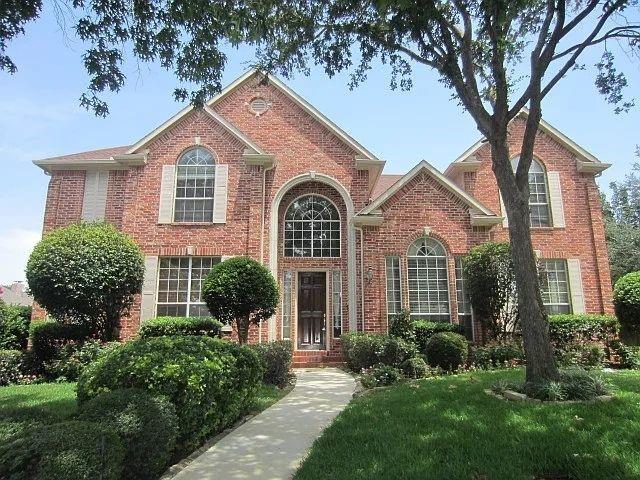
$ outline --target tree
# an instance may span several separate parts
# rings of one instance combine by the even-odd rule
[[[632,57],[640,52],[640,22],[627,20],[637,11],[637,0],[437,0],[417,2],[402,0],[233,0],[226,2],[203,2],[195,0],[164,2],[134,1],[89,2],[74,0],[71,6],[81,12],[74,28],[81,39],[91,44],[83,59],[91,80],[80,102],[100,115],[109,111],[98,95],[105,90],[117,91],[126,82],[121,67],[125,57],[124,44],[133,45],[133,56],[142,61],[159,61],[164,67],[173,69],[181,82],[199,85],[192,93],[182,86],[174,91],[177,99],[189,98],[197,105],[221,89],[220,80],[227,58],[222,49],[229,44],[236,46],[244,42],[257,47],[257,65],[267,72],[277,71],[286,77],[295,71],[307,72],[311,62],[321,65],[329,76],[350,69],[352,88],[364,80],[375,59],[391,65],[391,87],[411,88],[413,67],[433,68],[474,121],[491,148],[493,170],[506,207],[518,297],[518,306],[527,361],[526,380],[532,382],[559,378],[551,348],[530,233],[528,174],[545,97],[571,70],[584,67],[579,62],[587,49],[602,48],[602,57],[597,66],[596,87],[620,113],[633,105],[624,99],[625,75],[617,71],[611,44],[621,43]],[[517,151],[509,151],[508,126],[525,105],[529,108],[522,143]],[[516,153],[521,158],[514,172],[509,159]],[[20,27],[28,15],[12,22]],[[15,35],[15,27],[7,37]]]
[[[250,324],[258,324],[275,314],[279,298],[279,294],[277,284],[270,271],[260,263],[247,257],[235,257],[215,265],[203,283],[202,295],[212,316],[227,324],[235,322],[240,344],[247,343]]]
[[[510,247],[508,243],[498,243],[488,242],[472,248],[464,260],[464,276],[466,280],[465,286],[470,298],[476,316],[484,326],[490,339],[504,339],[518,327],[518,317],[513,263],[510,252]]]
[[[44,236],[31,253],[27,264],[26,275],[30,290],[35,300],[60,322],[86,325],[92,333],[106,341],[118,339],[120,319],[132,305],[135,295],[141,291],[144,272],[143,256],[137,244],[128,236],[120,232],[112,225],[98,222],[74,224],[54,230]]]

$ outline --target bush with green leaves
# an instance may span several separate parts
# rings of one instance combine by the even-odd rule
[[[389,335],[411,342],[415,342],[416,335],[415,334],[414,322],[411,317],[410,311],[408,309],[404,309],[399,313],[392,316],[389,323]]]
[[[421,353],[425,352],[427,343],[430,337],[439,332],[452,332],[462,334],[464,333],[464,327],[460,325],[447,322],[432,322],[421,320],[419,320],[414,322],[413,326],[415,335],[415,340],[417,347]]]
[[[600,343],[592,342],[587,343],[574,343],[566,345],[561,349],[555,349],[554,354],[559,365],[566,367],[573,366],[579,366],[587,368],[592,367],[602,367],[605,359],[605,349]]]
[[[399,337],[386,336],[377,352],[377,362],[395,367],[399,367],[407,360],[417,355],[418,351],[414,344]]]
[[[345,333],[341,335],[341,340],[342,352],[348,367],[355,372],[360,372],[365,369],[369,368],[379,362],[379,353],[388,336],[384,334],[372,333],[362,333],[355,332],[351,333]]]
[[[166,397],[152,395],[145,390],[129,388],[105,392],[82,404],[79,409],[78,420],[96,423],[117,433],[125,448],[124,466],[122,480],[155,480],[161,475],[170,462],[172,453],[175,447],[178,431],[178,419],[173,405]]]
[[[613,294],[613,298],[616,314],[623,328],[634,334],[640,333],[640,272],[631,272],[620,278],[615,284]]]
[[[155,337],[167,335],[204,335],[212,337],[219,337],[222,327],[222,323],[211,317],[157,317],[145,321],[140,325],[139,336],[143,338]]]
[[[476,367],[484,369],[496,368],[516,365],[520,364],[525,360],[524,351],[520,343],[512,341],[508,342],[495,342],[489,343],[483,346],[477,346],[472,350],[473,358],[473,363]]]
[[[427,343],[425,352],[430,366],[435,367],[439,367],[447,371],[454,371],[465,364],[468,354],[468,344],[466,340],[462,335],[451,332],[440,332],[431,336]]]
[[[54,359],[57,355],[60,348],[70,344],[79,344],[88,338],[89,332],[86,326],[82,325],[60,323],[53,321],[39,321],[31,324],[30,331],[30,336],[35,363],[37,368],[41,368],[46,363]]]
[[[619,360],[620,367],[626,369],[633,369],[637,370],[640,369],[640,346],[630,346],[626,345],[621,342],[617,341],[612,345],[613,349],[618,356]]]
[[[31,312],[32,310],[30,306],[10,305],[6,304],[0,299],[0,349],[9,350],[23,350],[27,348],[29,333],[29,327],[31,319]]]
[[[43,373],[46,379],[61,381],[74,381],[78,379],[84,368],[104,354],[110,349],[118,346],[119,342],[113,342],[105,344],[99,340],[89,339],[79,343],[69,343],[59,348],[54,358],[48,361],[43,364]]]
[[[194,449],[206,438],[233,423],[251,404],[261,383],[263,373],[262,362],[253,349],[227,341],[203,336],[163,336],[131,341],[111,350],[87,367],[80,376],[77,386],[78,400],[81,404],[103,392],[132,387],[146,390],[155,395],[164,395],[175,405],[180,427],[177,448],[179,452],[186,452]]]
[[[15,480],[87,480],[91,479],[112,480],[120,480],[125,452],[122,442],[115,432],[98,424],[74,420],[61,423],[39,426],[14,437],[0,445],[0,478]]]
[[[366,388],[372,388],[393,385],[403,378],[402,374],[398,368],[388,365],[382,364],[378,364],[374,366],[361,376],[361,383]]]
[[[417,356],[405,360],[401,366],[404,375],[408,378],[416,379],[423,378],[428,374],[429,368],[427,364],[423,358]]]
[[[280,340],[271,342],[253,345],[252,346],[260,356],[264,368],[263,383],[274,385],[283,388],[290,382],[291,376],[291,367],[293,351],[293,345],[291,341],[287,340]]]
[[[617,338],[619,331],[619,323],[616,317],[608,315],[580,314],[563,314],[561,315],[552,315],[548,317],[549,325],[549,333],[550,339],[556,348],[560,348],[564,345],[576,343],[595,342],[600,342],[605,345]]]
[[[19,350],[0,350],[0,386],[3,386],[19,382],[24,379],[27,372],[27,367],[25,364],[25,356],[23,352]]]
[[[27,263],[26,274],[29,286],[34,298],[50,315],[65,323],[83,324],[94,334],[105,340],[118,339],[120,319],[133,303],[135,295],[140,292],[143,280],[144,266],[143,254],[137,244],[128,236],[106,222],[73,224],[47,233],[34,249]]]

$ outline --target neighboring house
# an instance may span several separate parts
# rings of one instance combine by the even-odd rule
[[[489,145],[479,141],[441,173],[424,160],[405,175],[382,175],[384,163],[275,77],[265,80],[254,70],[241,76],[201,109],[186,108],[134,144],[35,161],[51,176],[44,220],[44,231],[81,220],[105,219],[133,237],[145,253],[146,274],[142,294],[123,326],[124,336],[134,335],[141,321],[157,315],[207,315],[200,293],[202,280],[214,264],[231,256],[247,255],[268,265],[281,287],[281,304],[275,317],[250,332],[251,342],[292,338],[297,349],[338,351],[336,339],[345,331],[386,331],[389,316],[407,307],[416,318],[464,323],[470,340],[481,333],[473,324],[470,305],[465,299],[461,260],[471,247],[489,240],[502,241],[509,237],[499,194],[491,169]],[[533,243],[548,278],[543,296],[550,312],[612,312],[610,277],[598,189],[594,177],[608,167],[547,123],[542,121],[530,175]],[[511,125],[510,138],[515,156],[522,137],[524,111]]]
[[[33,304],[33,299],[27,292],[27,288],[24,282],[20,281],[17,281],[9,285],[0,285],[0,299],[9,305],[16,305],[27,306]]]

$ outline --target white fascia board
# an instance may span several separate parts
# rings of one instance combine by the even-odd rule
[[[243,153],[243,158],[245,161],[246,165],[262,166],[266,169],[272,169],[276,164],[276,160],[275,155],[269,154],[265,154],[255,153],[249,150],[248,150]]]
[[[202,109],[207,113],[231,133],[239,140],[256,152],[257,154],[268,155],[263,150],[252,141],[244,134],[232,124],[226,120],[218,114],[210,107],[205,105]]]
[[[586,173],[599,174],[610,167],[612,165],[608,163],[599,162],[595,163],[595,162],[586,161],[576,158],[576,165],[578,173]]]
[[[354,226],[358,227],[367,226],[379,226],[383,223],[384,219],[382,215],[364,215],[358,214],[353,217],[353,222]]]
[[[491,226],[502,224],[503,218],[502,216],[490,215],[485,215],[481,213],[473,211],[470,211],[471,226],[484,227],[493,227]]]
[[[130,169],[126,166],[112,158],[107,159],[52,159],[34,160],[33,163],[48,173],[61,170],[125,170]]]

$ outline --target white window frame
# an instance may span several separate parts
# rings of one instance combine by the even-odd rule
[[[552,211],[550,197],[550,192],[547,175],[547,172],[543,164],[535,158],[533,158],[528,173],[528,182],[530,191],[528,204],[530,212],[529,217],[531,228],[548,228],[553,226]],[[531,181],[532,169],[535,166],[539,167],[540,171],[533,172],[533,174],[542,174],[543,178],[543,183],[536,183],[536,185],[544,185],[544,194],[547,202],[531,202],[531,187],[532,183]],[[546,207],[548,222],[546,225],[533,225],[533,220],[531,207]],[[511,159],[511,163],[513,171],[516,172],[520,157],[516,156]]]
[[[546,267],[546,265],[542,266],[548,262],[561,263],[564,267],[565,281],[566,287],[567,303],[549,302],[544,303],[545,296],[550,296],[551,292],[550,290],[546,292],[541,288],[541,295],[542,295],[545,308],[552,306],[558,307],[563,306],[568,306],[568,312],[563,313],[571,314],[573,310],[571,291],[571,287],[569,277],[569,269],[566,259],[548,258],[538,260],[545,275],[547,275],[549,271]],[[546,286],[549,287],[549,281],[547,277]],[[554,268],[553,272],[558,272],[560,271]],[[550,313],[547,314],[558,314],[558,312]],[[558,290],[556,292],[566,293]],[[556,281],[556,284],[561,283]]]
[[[343,332],[342,295],[342,272],[339,270],[332,270],[331,298],[332,316],[332,338],[340,338]],[[336,335],[336,330],[338,330],[338,335]]]
[[[459,325],[461,316],[469,316],[471,323],[471,341],[475,341],[475,322],[472,305],[470,299],[466,294],[465,290],[464,267],[464,257],[459,255],[454,257],[455,273],[455,284],[458,321]],[[461,304],[464,303],[468,304],[469,311],[467,312],[461,310]],[[462,303],[459,298],[459,297],[462,297]],[[468,300],[464,300],[466,296]]]
[[[407,293],[411,314],[415,317],[425,318],[435,322],[441,321],[451,322],[451,299],[448,258],[446,250],[440,242],[430,237],[421,237],[412,243],[409,248],[407,258],[407,276],[408,286]],[[411,304],[412,298],[412,292],[417,292],[418,298],[423,291],[420,289],[412,289],[411,284],[411,272],[414,268],[410,267],[411,260],[423,260],[427,261],[426,265],[427,275],[427,290],[424,291],[427,297],[427,303],[430,304],[431,292],[436,292],[438,298],[437,302],[439,311],[441,306],[440,296],[442,292],[446,292],[446,298],[447,312],[438,311],[437,313],[416,311],[416,308]],[[444,270],[446,281],[446,289],[442,290],[440,289],[432,290],[428,289],[428,272],[430,268],[434,268],[437,270],[443,270],[443,268],[437,266],[438,260],[444,261]],[[411,255],[411,250],[420,242],[432,242],[441,248],[443,255]],[[435,259],[437,267],[429,267],[427,259]],[[423,303],[418,300],[418,311],[420,308],[420,304]],[[436,281],[441,280],[441,276],[437,276]],[[421,267],[417,266],[415,269],[416,271]],[[447,317],[445,321],[442,317]]]
[[[173,194],[173,208],[172,217],[174,223],[209,223],[213,222],[215,213],[216,168],[217,163],[215,155],[211,151],[204,147],[200,146],[195,146],[183,152],[178,159],[176,163]],[[192,167],[211,167],[213,171],[211,175],[204,176],[205,180],[212,180],[213,184],[211,196],[197,197],[184,197],[178,195],[178,181],[181,177],[180,172],[180,168],[189,168]],[[178,201],[192,201],[211,202],[211,218],[205,218],[198,220],[186,220],[177,218],[177,205]],[[207,153],[213,163],[210,165],[181,165],[181,162],[189,153],[200,150]],[[185,187],[185,191],[191,188],[200,188],[198,187]]]
[[[291,340],[293,313],[292,315],[293,300],[294,272],[290,270],[283,270],[283,287],[282,310],[282,315],[281,336],[283,340]],[[285,320],[288,320],[288,326],[289,334],[285,336]]]
[[[315,193],[305,193],[293,199],[287,206],[284,211],[282,227],[282,253],[284,258],[341,258],[342,254],[342,216],[338,207],[331,199],[321,194]],[[287,219],[287,215],[290,209],[295,202],[306,197],[311,197],[313,196],[321,198],[329,202],[335,210],[338,216],[338,220],[321,220],[328,222],[338,222],[338,256],[318,256],[314,255],[313,238],[313,228],[311,235],[311,255],[307,256],[303,255],[287,255],[286,251],[287,231],[286,227]],[[329,242],[336,241],[333,239],[329,239]],[[302,222],[299,220],[294,220],[294,222]],[[333,248],[329,247],[329,251]]]
[[[396,255],[385,256],[385,283],[386,305],[387,321],[389,322],[392,316],[400,313],[403,307],[402,300],[403,296],[402,285],[402,271],[400,259],[400,256]],[[398,289],[389,290],[389,272],[390,268],[395,271],[396,265],[389,266],[389,261],[397,262],[397,278],[395,277],[395,273],[391,280],[398,283]],[[390,312],[390,303],[399,304],[400,308],[397,312]],[[390,302],[390,293],[394,297]]]

